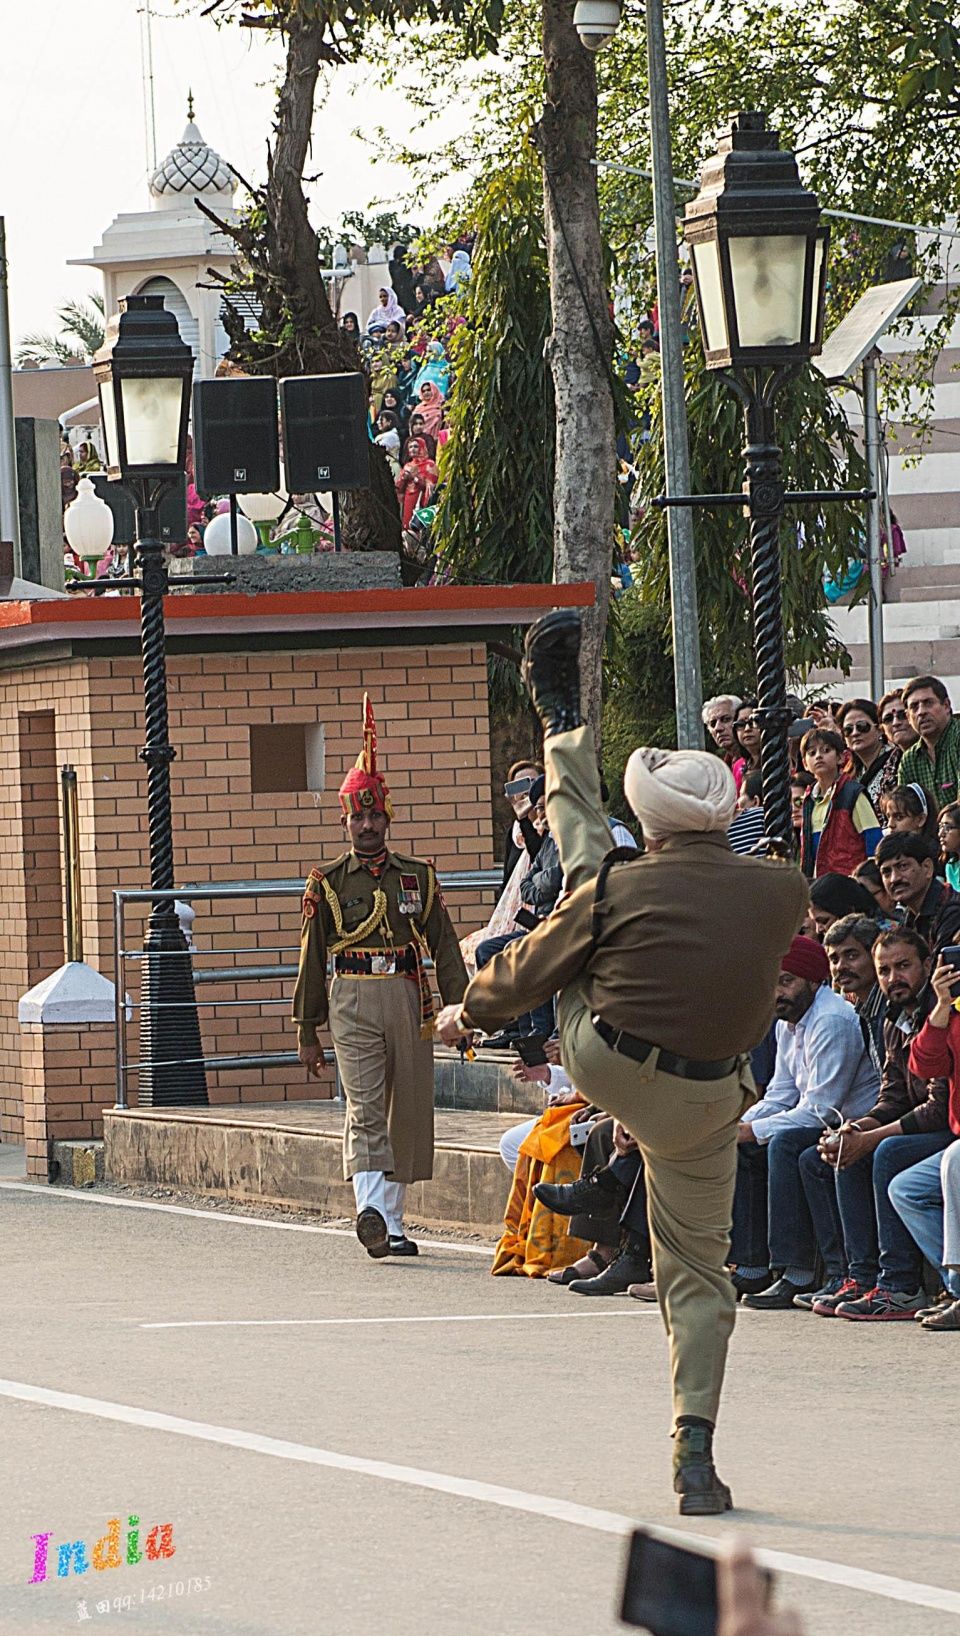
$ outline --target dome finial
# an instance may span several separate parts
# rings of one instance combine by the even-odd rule
[[[187,117],[189,122],[193,122],[194,118],[194,100],[192,90],[192,88],[188,90],[188,98]]]

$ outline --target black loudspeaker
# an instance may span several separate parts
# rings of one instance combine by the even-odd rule
[[[287,490],[291,494],[321,491],[349,492],[369,485],[369,443],[366,382],[360,371],[351,373],[284,378],[280,383],[281,418]]]
[[[207,498],[233,493],[275,493],[280,483],[276,382],[272,376],[199,381],[194,384],[192,430],[194,457],[195,485],[200,496]]]
[[[133,544],[136,534],[134,501],[130,492],[118,481],[110,481],[105,474],[90,474],[96,494],[110,506],[114,522],[113,545],[124,547]],[[158,512],[160,538],[166,544],[185,544],[187,537],[186,495],[186,479],[182,475],[173,487],[166,492],[160,502]]]

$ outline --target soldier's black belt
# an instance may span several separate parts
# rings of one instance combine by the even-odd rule
[[[399,949],[345,951],[334,956],[334,971],[336,975],[358,976],[413,975],[418,971],[417,951],[412,945]]]
[[[628,1033],[614,1028],[596,1014],[592,1018],[594,1029],[611,1049],[638,1062],[645,1062],[652,1052],[659,1049],[658,1069],[676,1077],[697,1080],[712,1080],[726,1077],[734,1071],[739,1059],[734,1057],[718,1060],[702,1060],[686,1058],[665,1050]]]

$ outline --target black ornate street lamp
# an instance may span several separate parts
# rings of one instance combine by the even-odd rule
[[[151,889],[170,893],[174,886],[173,845],[169,770],[176,753],[169,741],[164,616],[164,597],[170,584],[157,517],[162,495],[181,478],[185,467],[187,429],[194,355],[181,338],[175,316],[164,308],[162,296],[129,296],[107,325],[104,343],[92,361],[100,398],[108,477],[132,491],[136,504],[135,581],[139,588],[146,741],[139,755],[147,767],[147,801]],[[191,960],[171,896],[154,900],[147,927],[141,977],[139,1105],[205,1105],[208,1100]]]
[[[779,535],[785,495],[780,449],[775,440],[774,399],[779,391],[822,346],[829,229],[821,225],[819,201],[801,184],[794,154],[781,149],[763,114],[748,112],[737,115],[702,169],[700,193],[685,209],[685,237],[691,249],[706,367],[722,371],[744,405],[746,478],[744,487],[750,524],[754,629],[765,834],[785,840],[792,834],[787,733],[790,717],[786,702]],[[732,497],[710,496],[701,503],[720,502]]]

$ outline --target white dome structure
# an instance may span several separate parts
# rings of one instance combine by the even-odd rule
[[[188,98],[188,121],[180,141],[173,147],[151,176],[149,186],[152,208],[163,209],[180,206],[185,200],[199,195],[211,197],[216,203],[230,205],[235,189],[235,180],[229,168],[216,150],[206,143],[194,119],[193,97],[191,92]]]

